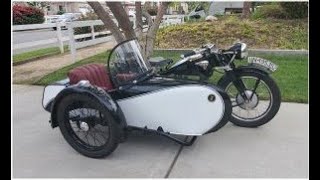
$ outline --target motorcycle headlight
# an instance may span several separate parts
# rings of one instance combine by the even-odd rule
[[[243,59],[247,58],[248,56],[248,52],[247,45],[245,43],[241,43],[241,47],[240,58]]]

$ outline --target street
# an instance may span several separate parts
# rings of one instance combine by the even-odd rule
[[[17,44],[35,41],[50,39],[58,37],[57,36],[57,32],[52,29],[39,29],[41,30],[22,31],[20,31],[12,32],[12,42],[13,46]],[[35,50],[40,48],[44,48],[58,46],[55,44],[47,44],[49,45],[44,45],[32,47],[33,48],[28,48],[13,50],[13,54],[16,54],[29,51],[31,50]],[[63,36],[67,36],[68,35],[68,31],[66,30],[62,30],[62,34]],[[67,44],[69,42],[64,42],[64,44]]]
[[[12,119],[13,129],[12,144],[13,178],[20,178],[138,178],[162,178],[167,176],[171,178],[270,178],[308,178],[308,104],[282,103],[280,110],[274,119],[267,124],[258,128],[243,128],[235,126],[229,123],[217,132],[199,137],[193,145],[188,147],[183,147],[163,137],[137,133],[130,135],[128,141],[123,143],[109,156],[103,159],[92,159],[79,154],[69,146],[62,136],[59,128],[52,129],[48,122],[50,114],[43,109],[41,103],[42,99],[43,87],[39,86],[13,85],[12,103],[13,108]]]

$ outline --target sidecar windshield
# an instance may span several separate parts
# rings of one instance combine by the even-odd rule
[[[129,84],[142,77],[147,75],[147,74],[151,69],[149,62],[144,59],[141,53],[140,45],[138,44],[137,40],[132,40],[126,41],[117,45],[111,52],[109,56],[108,62],[109,70],[112,82],[117,87],[124,85]]]

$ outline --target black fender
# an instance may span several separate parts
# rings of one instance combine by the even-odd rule
[[[238,73],[245,72],[251,72],[258,73],[265,76],[269,76],[270,73],[271,72],[262,67],[253,65],[248,65],[246,66],[240,66],[236,68],[233,69],[233,70],[226,73],[220,78],[217,84],[217,85],[221,87],[221,83],[224,82],[229,75],[228,73],[234,73],[236,76]]]
[[[62,90],[55,98],[52,103],[51,108],[51,127],[54,128],[58,126],[57,118],[56,115],[57,107],[58,107],[61,100],[68,95],[73,93],[84,94],[91,96],[91,97],[96,99],[107,108],[115,120],[120,126],[121,128],[125,128],[128,126],[127,125],[124,114],[119,106],[116,101],[114,101],[108,93],[101,89],[91,86],[86,87],[82,86],[69,86]]]

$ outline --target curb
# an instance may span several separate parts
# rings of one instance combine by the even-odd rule
[[[281,49],[248,49],[249,53],[256,54],[269,54],[286,55],[307,55],[309,54],[309,50],[299,50]],[[190,51],[194,49],[156,49],[154,50],[161,51],[174,51],[181,52]]]
[[[12,62],[12,65],[15,66],[24,64],[35,61],[40,60],[44,58],[51,57],[57,55],[61,54],[60,53],[56,54],[57,53],[51,53],[53,54],[48,54],[44,56],[39,57],[31,58],[27,60],[15,62]]]

